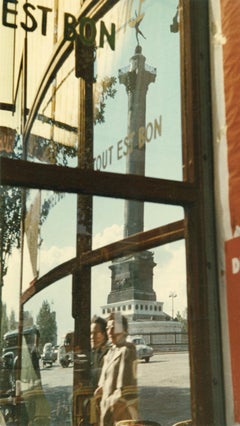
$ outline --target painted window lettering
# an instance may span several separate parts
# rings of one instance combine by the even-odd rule
[[[53,9],[38,5],[36,7],[30,3],[25,3],[23,6],[23,10],[27,18],[29,18],[27,25],[25,22],[20,22],[20,26],[27,32],[32,32],[36,30],[38,26],[37,20],[33,14],[33,12],[37,9],[41,11],[41,34],[46,36],[47,32],[47,23],[48,13],[53,11],[51,10]],[[8,27],[13,28],[17,28],[17,24],[15,22],[16,18],[18,14],[18,11],[16,6],[18,2],[17,0],[9,1],[5,0],[3,1],[2,18],[2,25]]]
[[[93,19],[86,17],[82,17],[78,19],[73,15],[69,13],[64,13],[64,40],[74,41],[79,36],[83,44],[87,46],[94,46],[97,40],[99,41],[98,46],[103,48],[105,39],[113,51],[115,48],[115,24],[112,22],[110,32],[103,21],[100,21],[99,36],[97,32],[96,23]],[[39,5],[35,6],[29,2],[23,4],[22,8],[25,14],[26,22],[20,22],[20,26],[27,32],[34,32],[40,24],[41,31],[41,35],[46,36],[47,32],[48,17],[50,12],[53,12],[53,9]],[[15,29],[19,26],[16,24],[18,13],[18,0],[4,0],[2,10],[2,25],[11,28]]]

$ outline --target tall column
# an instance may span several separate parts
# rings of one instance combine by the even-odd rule
[[[125,85],[128,97],[128,136],[130,147],[126,162],[126,173],[145,176],[145,142],[144,133],[146,122],[146,96],[149,84],[155,81],[156,75],[156,69],[145,64],[146,59],[142,54],[142,48],[138,44],[135,49],[135,54],[131,57],[129,66],[119,70],[119,79],[120,83]],[[124,228],[124,237],[143,231],[144,221],[144,203],[137,201],[125,201]]]
[[[126,174],[145,176],[145,137],[144,137],[146,121],[146,96],[149,84],[155,81],[156,75],[156,69],[145,64],[146,59],[142,54],[142,47],[138,44],[135,49],[135,54],[131,57],[129,66],[119,70],[119,79],[120,83],[125,85],[128,97],[128,138],[130,146],[129,152],[126,158]],[[145,251],[113,261],[110,267],[112,272],[111,283],[111,291],[108,297],[108,304],[126,300],[156,300],[156,295],[153,289],[153,269],[155,265],[153,258],[153,254],[149,251]],[[124,238],[143,231],[144,227],[144,203],[139,201],[125,200],[124,223]]]

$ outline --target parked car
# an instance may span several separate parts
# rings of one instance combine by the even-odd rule
[[[41,358],[43,365],[44,366],[48,364],[48,365],[52,366],[52,365],[54,361],[54,348],[52,344],[53,343],[46,343],[43,348],[43,352],[41,356]]]
[[[1,358],[0,356],[0,397],[14,395],[15,387],[15,375],[14,362],[16,358],[14,357],[14,353],[11,351],[5,353]]]
[[[153,355],[153,348],[146,344],[142,336],[128,336],[128,338],[127,340],[131,342],[136,346],[137,358],[141,360],[144,360],[148,363],[150,359]]]
[[[59,350],[59,361],[60,365],[64,368],[68,367],[73,361],[74,356],[73,351],[66,351],[66,347],[64,345],[60,345]]]
[[[58,353],[59,358],[59,362],[63,368],[68,367],[74,360],[74,335],[73,331],[69,331],[62,337],[62,341],[59,347],[59,355]]]
[[[20,348],[19,346],[19,329],[9,331],[4,334],[2,343],[3,345],[2,354],[0,354],[0,396],[7,395],[15,395],[16,387],[16,379],[18,375],[17,369],[19,365],[18,360],[19,353],[21,353],[21,379],[29,383],[39,379],[40,375],[40,370],[38,361],[39,359],[38,353],[39,335],[39,330],[34,324],[33,326],[24,328],[22,331],[22,339]],[[29,361],[31,360],[33,369],[29,369]]]

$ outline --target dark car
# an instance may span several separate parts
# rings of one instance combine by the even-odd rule
[[[68,367],[72,362],[73,364],[73,357],[74,359],[73,351],[66,351],[66,347],[64,345],[60,345],[59,350],[59,361],[60,365],[64,368]]]
[[[43,348],[43,352],[41,356],[41,359],[44,367],[46,365],[52,366],[52,365],[55,360],[54,348],[52,344],[53,343],[46,343]]]
[[[15,371],[14,366],[15,360],[14,353],[10,351],[5,353],[1,358],[0,356],[0,397],[5,396],[13,395],[14,394],[15,386]]]
[[[22,334],[21,345],[19,348],[19,330],[12,330],[4,334],[3,339],[3,347],[2,354],[0,358],[0,395],[9,394],[14,394],[16,386],[16,381],[18,365],[19,365],[18,360],[19,353],[21,353],[21,375],[22,379],[28,381],[40,379],[40,372],[38,360],[39,358],[37,349],[38,347],[39,335],[39,331],[36,326],[32,326],[23,329]],[[30,358],[32,363],[31,378],[29,375],[29,362]]]
[[[56,362],[58,359],[59,345],[55,345],[53,348],[53,362]]]

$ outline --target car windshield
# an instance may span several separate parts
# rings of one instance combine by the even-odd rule
[[[137,345],[144,344],[145,346],[145,343],[143,339],[137,338],[139,339],[134,339],[133,342],[136,346]]]
[[[46,350],[50,350],[52,347],[53,346],[49,343],[45,345],[44,349]]]

